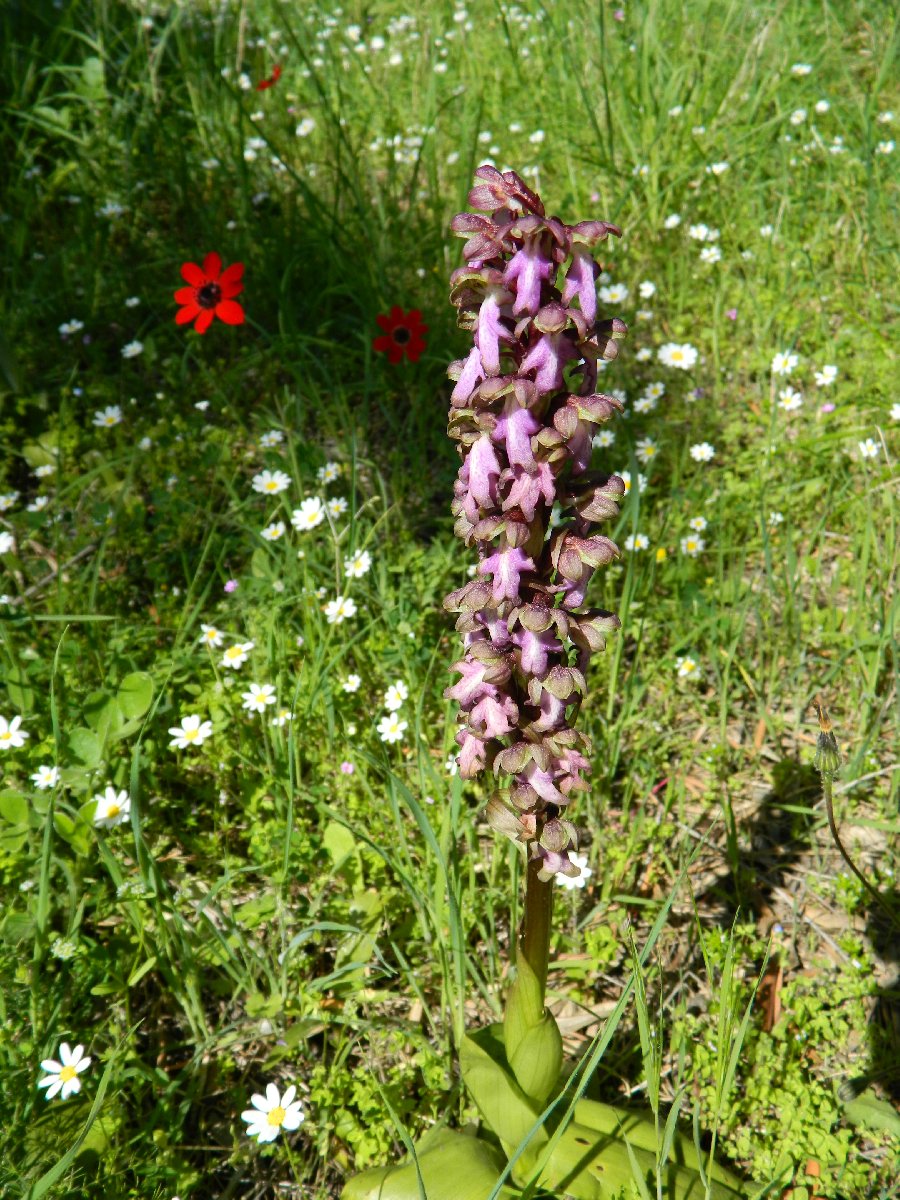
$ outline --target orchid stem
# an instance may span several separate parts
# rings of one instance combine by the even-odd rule
[[[543,1011],[549,959],[553,895],[553,880],[543,882],[537,877],[542,865],[541,859],[533,859],[528,862],[527,869],[524,913],[517,944],[517,953],[524,957],[538,981],[540,992],[540,1011]]]

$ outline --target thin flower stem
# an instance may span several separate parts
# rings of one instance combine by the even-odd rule
[[[824,800],[829,828],[836,846],[847,865],[862,884],[866,890],[877,902],[888,917],[892,925],[896,928],[900,928],[900,922],[889,904],[879,890],[872,885],[855,864],[841,841],[836,824],[833,805],[833,775],[823,770],[821,774]]]

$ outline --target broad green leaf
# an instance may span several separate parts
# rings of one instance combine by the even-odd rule
[[[879,1098],[871,1089],[867,1090],[843,1106],[843,1114],[852,1125],[866,1129],[891,1133],[895,1137],[900,1137],[900,1116],[890,1103]]]
[[[34,919],[29,914],[16,912],[9,912],[0,926],[0,936],[5,942],[13,944],[32,939],[34,935],[36,927]]]
[[[540,1178],[540,1185],[554,1193],[564,1193],[576,1200],[617,1200],[623,1188],[637,1188],[639,1195],[645,1187],[653,1196],[657,1194],[656,1180],[657,1136],[652,1114],[619,1109],[595,1102],[582,1100],[576,1106],[574,1119],[559,1138]],[[673,1138],[672,1159],[662,1167],[661,1190],[667,1200],[742,1200],[750,1195],[748,1187],[733,1173],[717,1165],[711,1175],[709,1191],[705,1188],[692,1140],[677,1133]],[[525,1183],[529,1174],[517,1164],[512,1177],[518,1182]]]
[[[86,766],[95,767],[100,764],[102,753],[102,743],[100,738],[90,729],[83,727],[77,727],[68,734],[68,742],[71,753]]]
[[[272,917],[276,908],[276,896],[274,892],[267,892],[238,906],[234,911],[234,918],[237,924],[248,929],[254,929],[264,921]]]
[[[94,691],[84,700],[83,709],[88,726],[95,732],[101,743],[121,726],[123,718],[115,697],[101,691]]]
[[[27,799],[15,789],[5,789],[0,795],[0,816],[11,825],[27,824],[29,816],[29,807]]]
[[[11,707],[20,714],[26,715],[32,711],[34,703],[34,694],[29,682],[29,678],[25,670],[19,666],[13,666],[4,673],[3,680]]]
[[[141,718],[149,709],[153,698],[153,683],[152,678],[147,672],[134,672],[124,677],[120,683],[117,695],[118,706],[125,717],[131,719]]]
[[[503,1040],[503,1026],[498,1023],[465,1036],[460,1048],[460,1067],[465,1088],[490,1129],[508,1146],[516,1146],[525,1139],[538,1117],[539,1111],[520,1088],[506,1062]],[[546,1143],[547,1138],[542,1128],[531,1140],[536,1146]]]
[[[423,1194],[429,1200],[488,1200],[504,1165],[504,1159],[499,1150],[478,1139],[458,1132],[442,1129],[420,1143],[417,1149],[418,1170],[414,1162],[399,1166],[369,1170],[349,1181],[342,1193],[342,1200],[419,1200]],[[499,1195],[507,1200],[516,1194],[512,1189],[504,1188]]]

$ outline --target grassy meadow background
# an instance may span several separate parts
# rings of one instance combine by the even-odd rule
[[[630,336],[599,384],[628,402],[594,461],[632,481],[614,536],[623,556],[594,580],[592,601],[620,613],[623,631],[594,662],[580,721],[596,741],[591,790],[572,810],[591,873],[582,889],[558,890],[549,995],[573,1062],[588,1052],[632,978],[629,934],[641,945],[666,902],[669,917],[639,973],[658,1044],[643,1052],[633,1003],[615,1026],[589,1094],[626,1103],[681,1102],[684,1126],[775,1196],[858,1200],[896,1196],[898,1052],[897,933],[835,852],[813,768],[816,696],[826,703],[845,757],[834,795],[844,843],[890,907],[897,868],[897,119],[895,14],[880,2],[594,2],[179,3],[11,2],[0,9],[0,717],[0,1193],[12,1197],[335,1197],[353,1171],[401,1156],[404,1142],[443,1120],[462,1128],[476,1115],[459,1088],[456,1053],[462,1031],[500,1014],[520,893],[520,858],[482,820],[490,784],[454,775],[455,706],[442,698],[458,641],[440,598],[465,582],[470,555],[454,541],[449,507],[458,460],[446,433],[447,363],[465,350],[446,293],[462,247],[447,231],[482,160],[518,170],[563,220],[612,219],[625,233],[606,254],[602,311],[628,321]],[[212,252],[245,264],[244,326],[214,325],[204,337],[174,323],[180,266]],[[296,1086],[306,1120],[266,1148],[250,1139],[239,1115],[268,1083]],[[371,345],[392,305],[420,309],[430,330],[422,359],[392,367]],[[78,1095],[47,1100],[37,1083],[64,1041],[92,1056]],[[129,820],[97,827],[94,797],[110,786],[130,796]],[[176,750],[168,731],[192,714],[213,725],[205,741]],[[309,496],[332,502],[316,527],[296,531],[289,516]],[[385,692],[402,681],[399,741],[384,742]],[[258,715],[242,705],[250,684],[272,685],[277,702]],[[290,476],[284,492],[260,495],[250,481],[266,468]],[[697,350],[688,371],[660,360],[671,342]],[[242,666],[224,665],[226,648],[252,642]]]

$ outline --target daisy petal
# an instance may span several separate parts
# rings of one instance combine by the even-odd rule
[[[259,1113],[266,1114],[268,1110],[266,1097],[260,1094],[253,1094],[251,1097],[251,1102],[254,1107]]]
[[[46,1071],[52,1074],[59,1074],[62,1069],[62,1064],[53,1059],[47,1059],[42,1061],[40,1065],[42,1070]]]
[[[281,1098],[281,1106],[287,1110],[292,1104],[296,1095],[296,1086],[292,1085],[286,1090]]]
[[[72,1052],[72,1056],[71,1061],[72,1065],[76,1065],[83,1055],[84,1047],[82,1044],[78,1044]]]
[[[299,1128],[303,1120],[303,1114],[298,1105],[286,1111],[282,1124],[287,1131],[294,1131]]]
[[[266,1090],[266,1100],[270,1108],[278,1107],[280,1103],[280,1094],[277,1086],[273,1083],[268,1083]]]
[[[60,1047],[60,1059],[64,1066],[70,1065],[72,1061],[72,1053],[69,1044],[64,1042]]]
[[[79,1092],[81,1088],[80,1080],[75,1076],[64,1083],[62,1087],[61,1097],[64,1101],[72,1094]]]
[[[92,1060],[90,1056],[87,1056],[75,1065],[75,1069],[79,1074],[90,1066]]]
[[[63,1086],[62,1082],[59,1078],[55,1078],[52,1082],[46,1093],[46,1098],[48,1101],[54,1098],[59,1093]]]

